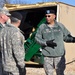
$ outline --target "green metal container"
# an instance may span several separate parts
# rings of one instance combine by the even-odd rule
[[[32,34],[30,38],[28,38],[24,45],[25,49],[25,54],[26,52],[25,57],[25,61],[34,60],[32,61],[37,62],[41,64],[43,63],[43,56],[40,50],[41,46],[35,41],[35,38],[36,32],[38,28],[42,23],[46,22],[45,18],[43,18],[37,26],[37,27],[33,33]]]

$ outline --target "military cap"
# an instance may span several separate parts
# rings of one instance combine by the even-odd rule
[[[0,6],[0,13],[7,15],[7,16],[11,16],[11,14],[10,14],[8,9],[5,7],[1,8]]]
[[[55,14],[55,10],[46,10],[45,14]]]
[[[18,20],[22,20],[22,15],[18,12],[12,12],[11,15],[11,17],[18,19]]]

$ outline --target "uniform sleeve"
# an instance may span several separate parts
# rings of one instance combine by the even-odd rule
[[[42,37],[42,31],[44,28],[43,27],[45,26],[41,25],[38,29],[36,35],[35,34],[35,39],[37,42],[38,43],[42,46],[46,46],[46,42]]]
[[[63,27],[63,35],[64,39],[62,39],[66,42],[72,42],[73,40],[73,38],[68,36],[71,35],[71,34],[68,29],[64,26]]]
[[[11,40],[12,38],[12,44],[13,52],[17,61],[19,66],[22,68],[24,68],[25,63],[24,62],[24,57],[25,53],[24,50],[25,52],[24,47],[23,39],[21,38],[19,33],[17,32],[13,34]]]

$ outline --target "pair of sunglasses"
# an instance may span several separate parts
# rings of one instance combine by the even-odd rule
[[[50,15],[46,15],[45,17],[52,17]]]

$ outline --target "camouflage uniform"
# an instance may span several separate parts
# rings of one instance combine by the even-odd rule
[[[0,50],[0,75],[2,75],[2,60],[1,49]],[[1,31],[3,27],[1,23],[0,25],[0,38],[1,36]]]
[[[0,75],[2,75],[2,63],[1,52],[0,53]]]
[[[44,67],[46,74],[47,75],[53,75],[54,69],[54,67],[56,71],[56,75],[64,75],[64,72],[63,72],[65,69],[65,60],[64,56],[60,57],[44,57]],[[62,59],[62,60],[61,61],[61,59]]]
[[[19,72],[18,66],[21,66],[19,67],[24,68],[25,65],[24,60],[24,56],[25,54],[24,50],[25,52],[24,47],[24,38],[19,29],[11,25],[6,25],[2,30],[1,36],[1,40],[0,41],[1,41],[1,45],[2,59],[3,68],[4,72],[2,73],[6,73],[3,75],[20,75]]]

